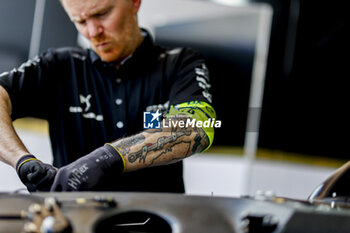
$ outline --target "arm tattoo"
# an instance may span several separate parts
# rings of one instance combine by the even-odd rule
[[[182,144],[183,145],[184,143],[186,147],[187,145],[187,150],[185,151],[188,151],[184,154],[188,155],[190,151],[191,142],[189,141],[181,141],[179,142],[174,144],[174,145],[167,149],[163,151],[157,156],[152,160],[151,165],[155,163],[154,162],[164,155],[168,154],[167,153],[172,151],[175,146]],[[170,163],[178,161],[188,156],[183,156],[185,157],[178,157],[180,158],[174,157],[168,162]]]
[[[118,150],[122,155],[125,155],[129,153],[131,149],[131,147],[142,143],[146,140],[145,136],[141,134],[137,134],[137,135],[127,138],[114,142],[113,144]]]
[[[115,146],[125,159],[126,162],[132,171],[135,168],[139,169],[145,167],[168,164],[173,163],[190,156],[195,153],[200,152],[208,146],[209,142],[208,136],[206,134],[203,129],[194,127],[195,128],[173,127],[165,127],[165,128],[146,130],[139,134],[113,142],[112,145]],[[179,117],[177,120],[181,120]]]
[[[202,151],[209,143],[209,139],[207,135],[203,132],[205,131],[201,129],[196,129],[197,132],[195,137],[194,140],[194,144],[192,149],[192,153],[198,153]],[[204,148],[203,146],[204,144]]]
[[[146,158],[149,152],[154,151],[158,151],[162,149],[168,144],[175,142],[180,138],[184,136],[188,136],[191,135],[191,131],[189,130],[184,129],[178,132],[172,132],[170,136],[163,136],[159,137],[156,143],[152,144],[147,144],[142,147],[142,149],[134,153],[129,154],[128,156],[128,160],[130,163],[134,163],[137,159],[141,164],[141,162],[146,163]],[[172,147],[168,148],[164,150],[168,151],[172,149]]]

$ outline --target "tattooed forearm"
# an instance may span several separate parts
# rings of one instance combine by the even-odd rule
[[[111,144],[117,148],[120,153],[124,155],[129,153],[131,148],[136,145],[140,144],[144,142],[146,138],[145,136],[141,134],[137,134],[137,135],[127,138],[122,139],[117,141]]]
[[[193,154],[201,151],[207,147],[209,143],[207,136],[201,128],[166,127],[154,130],[147,130],[141,133],[131,137],[122,139],[112,143],[124,158],[125,162],[125,170],[130,171],[152,166],[156,166],[163,165],[175,162],[185,158]]]
[[[150,165],[152,165],[156,162],[160,160],[162,157],[167,156],[168,151],[169,152],[172,152],[174,147],[178,146],[179,145],[184,148],[187,147],[186,151],[188,152],[184,153],[189,156],[190,155],[191,143],[190,141],[182,141],[180,142],[175,144],[170,148],[167,149],[163,151],[157,156],[153,159]],[[188,156],[183,156],[181,153],[180,157],[178,157],[172,156],[172,159],[166,162],[171,163],[176,162]]]
[[[158,138],[156,143],[152,144],[147,144],[143,146],[140,150],[134,153],[129,154],[128,156],[128,160],[130,163],[134,163],[137,159],[141,164],[141,162],[146,163],[146,158],[149,153],[149,152],[162,150],[166,145],[177,141],[180,137],[187,136],[191,135],[191,131],[189,130],[184,129],[178,132],[171,132],[170,136],[162,136]],[[166,151],[170,148],[165,148]]]
[[[197,133],[194,139],[194,144],[192,149],[192,153],[198,153],[202,151],[209,143],[209,141],[208,137],[204,132],[202,129],[196,129]],[[205,145],[205,147],[202,146]]]

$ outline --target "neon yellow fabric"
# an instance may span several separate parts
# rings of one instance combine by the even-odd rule
[[[207,103],[202,101],[190,101],[192,102],[187,102],[171,106],[168,115],[167,113],[167,118],[170,117],[177,115],[185,115],[183,114],[190,116],[197,121],[201,121],[204,122],[211,119],[213,121],[215,121],[216,117],[216,113],[213,107]],[[208,137],[209,139],[209,146],[204,150],[202,151],[205,151],[210,148],[214,139],[214,127],[208,126],[210,127],[205,127],[203,126],[202,128]]]

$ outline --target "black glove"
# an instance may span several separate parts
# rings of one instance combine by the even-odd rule
[[[105,144],[104,146],[98,148],[90,153],[67,165],[59,169],[52,186],[51,191],[109,191],[110,182],[115,182],[115,179],[123,172],[125,167],[123,158],[115,148],[109,144]]]
[[[27,188],[29,192],[42,191],[49,191],[54,180],[55,176],[57,172],[57,168],[53,167],[52,165],[48,164],[42,162],[32,155],[24,155],[17,161],[16,168],[17,173],[20,179],[24,184]]]

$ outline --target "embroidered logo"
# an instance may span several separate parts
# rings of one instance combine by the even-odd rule
[[[92,112],[89,111],[91,107],[91,103],[90,102],[92,95],[90,94],[86,96],[82,95],[79,95],[80,99],[80,106],[73,106],[69,107],[69,112],[74,113],[81,114],[82,116],[83,117],[87,119],[94,119],[97,121],[103,121],[103,115],[97,115],[96,113]]]

